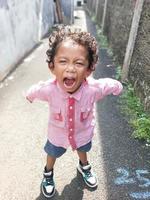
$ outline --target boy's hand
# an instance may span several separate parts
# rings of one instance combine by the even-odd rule
[[[27,93],[23,91],[22,94],[25,99],[26,97],[26,101],[27,99],[31,104],[32,102],[28,97],[26,94]]]
[[[33,102],[26,96],[26,99],[31,103]]]

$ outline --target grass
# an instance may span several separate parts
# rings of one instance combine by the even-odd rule
[[[121,96],[121,109],[123,112],[124,113],[129,116],[129,122],[133,128],[134,131],[133,131],[132,135],[133,137],[141,140],[145,140],[148,143],[150,143],[150,118],[149,114],[144,111],[144,107],[140,100],[141,99],[136,96],[134,89],[131,84],[128,84],[125,88],[123,93]]]

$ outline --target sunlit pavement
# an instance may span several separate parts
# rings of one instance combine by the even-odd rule
[[[0,84],[0,131],[0,180],[0,200],[40,200],[45,199],[40,191],[40,185],[42,177],[42,173],[46,156],[43,149],[46,140],[48,116],[48,106],[42,102],[36,102],[31,104],[26,101],[24,95],[25,91],[33,84],[41,80],[46,80],[52,77],[47,67],[45,53],[48,47],[48,38],[41,41],[41,45],[37,48],[18,66],[14,72],[10,74],[6,80]],[[147,187],[139,188],[135,175],[138,170],[147,169],[140,154],[140,149],[136,148],[136,152],[139,156],[134,159],[134,154],[133,149],[129,150],[130,144],[128,140],[129,146],[125,145],[126,138],[122,131],[130,132],[130,130],[123,120],[115,107],[116,100],[112,99],[101,103],[101,107],[97,106],[95,113],[97,120],[97,125],[95,129],[95,134],[93,142],[93,148],[89,155],[89,159],[97,176],[99,183],[98,188],[94,190],[88,189],[84,184],[80,175],[77,174],[76,167],[78,163],[78,156],[69,148],[64,156],[57,160],[55,170],[56,196],[51,199],[62,200],[121,200],[136,199],[131,195],[135,192],[143,192],[147,191],[147,197],[150,182],[147,178]],[[90,20],[81,9],[75,13],[75,25],[80,26],[85,30],[90,30],[94,26]],[[123,178],[121,183],[118,178],[125,173],[129,174],[126,180],[130,181],[126,185]],[[117,130],[123,135],[119,139],[116,135]],[[104,61],[109,65],[109,57]],[[106,106],[111,102],[114,102],[111,106]],[[133,181],[128,179],[131,174]],[[138,145],[133,141],[132,146]],[[104,115],[102,121],[100,113]],[[119,142],[121,147],[116,148]],[[115,109],[116,114],[111,110]],[[127,157],[130,151],[131,156]],[[98,77],[99,69],[96,73]],[[105,131],[109,132],[108,136]],[[146,151],[144,155],[148,155]],[[106,138],[103,137],[106,133]],[[122,127],[126,125],[126,128]],[[101,123],[106,125],[101,125]]]

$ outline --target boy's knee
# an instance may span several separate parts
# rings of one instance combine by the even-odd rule
[[[89,152],[90,151],[92,146],[92,142],[90,140],[90,142],[78,148],[77,147],[77,151],[84,152]]]
[[[58,147],[54,145],[47,140],[47,141],[44,148],[45,152],[50,156],[55,157],[53,158],[58,158],[62,156],[66,151],[66,149],[62,147]]]

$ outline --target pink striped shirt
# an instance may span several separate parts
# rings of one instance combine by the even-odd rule
[[[109,78],[105,78],[96,80],[92,78],[88,78],[75,93],[71,94],[64,92],[59,86],[56,80],[49,80],[45,82],[41,82],[37,84],[32,86],[27,92],[26,97],[31,103],[36,99],[42,100],[47,102],[49,106],[49,110],[48,133],[48,139],[52,144],[66,148],[71,145],[72,149],[75,149],[86,144],[92,140],[93,134],[94,125],[95,123],[93,111],[94,105],[95,102],[110,94],[119,95],[122,90],[122,85],[119,81]]]

